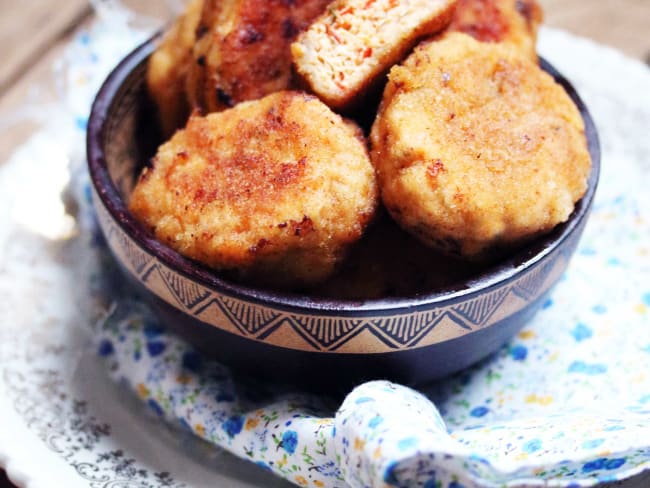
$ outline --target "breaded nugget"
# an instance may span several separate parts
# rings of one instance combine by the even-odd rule
[[[192,0],[188,5],[185,12],[178,18],[163,38],[161,43],[151,56],[148,64],[146,78],[148,90],[158,109],[162,129],[165,136],[169,136],[178,128],[183,126],[189,115],[189,107],[185,92],[186,78],[191,62],[196,30],[202,9],[203,0]]]
[[[456,0],[337,0],[290,46],[297,72],[315,93],[331,107],[337,109],[348,109],[363,96],[386,71],[409,51],[422,36],[434,33],[444,28],[450,20]]]
[[[548,231],[569,217],[577,200],[584,194],[591,165],[580,113],[560,85],[511,45],[481,43],[464,34],[450,33],[441,40],[423,44],[401,65],[391,69],[380,112],[371,132],[372,158],[377,169],[383,201],[394,219],[404,228],[428,244],[451,254],[480,258],[496,247],[518,243],[532,236]]]
[[[321,281],[330,275],[350,244],[359,239],[375,211],[378,197],[374,172],[360,129],[333,112],[315,97],[297,92],[279,92],[259,100],[239,103],[235,108],[201,117],[192,116],[184,130],[177,131],[170,141],[161,146],[150,169],[145,169],[130,199],[130,211],[162,241],[182,254],[220,270],[236,270],[239,277],[253,283],[286,287],[308,285]]]
[[[391,297],[412,297],[437,291],[459,284],[482,271],[486,265],[452,258],[444,254],[436,252],[399,227],[387,214],[381,212],[379,216],[368,229],[362,239],[352,250],[337,273],[314,291],[317,295],[339,299],[364,300]]]
[[[241,101],[257,99],[274,92],[290,88],[291,78],[291,65],[290,44],[300,31],[308,27],[312,20],[321,14],[330,0],[205,0],[197,32],[197,40],[193,50],[194,59],[187,79],[186,90],[191,106],[207,113],[226,109]]]
[[[533,61],[537,62],[536,46],[537,32],[543,17],[542,10],[536,0],[458,0],[455,12],[447,31],[463,32],[482,42],[506,42],[516,46]]]

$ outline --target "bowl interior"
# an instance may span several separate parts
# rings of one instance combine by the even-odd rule
[[[100,197],[108,210],[123,229],[143,248],[180,273],[201,284],[234,296],[281,307],[303,307],[328,313],[344,310],[389,310],[424,307],[485,289],[510,278],[540,262],[563,242],[586,216],[594,196],[600,169],[600,150],[595,126],[584,104],[570,83],[542,58],[541,66],[562,85],[578,107],[584,120],[592,166],[587,193],[578,203],[570,219],[557,227],[550,233],[526,245],[507,257],[489,265],[471,265],[440,256],[423,247],[384,216],[352,254],[341,273],[320,288],[303,293],[290,293],[245,286],[182,256],[154,239],[128,212],[126,203],[141,169],[151,159],[162,140],[156,121],[155,109],[147,96],[144,82],[147,60],[155,45],[155,40],[149,40],[129,55],[112,73],[100,91],[94,104],[88,130],[88,151],[91,176]],[[402,261],[394,259],[396,248],[409,250]],[[378,271],[368,261],[388,264]],[[378,238],[389,234],[389,239]]]

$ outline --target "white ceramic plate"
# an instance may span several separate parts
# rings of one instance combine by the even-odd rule
[[[83,298],[84,244],[74,237],[74,223],[61,202],[60,194],[70,179],[66,147],[83,147],[83,143],[61,126],[39,134],[0,168],[0,402],[0,464],[16,484],[30,488],[48,488],[53,486],[106,488],[191,487],[212,487],[291,486],[253,466],[150,417],[138,401],[118,385],[111,383],[89,345],[91,333],[85,318],[89,312]],[[544,31],[541,41],[541,52],[575,83],[596,115],[607,116],[605,103],[593,108],[589,96],[611,93],[611,105],[642,103],[649,108],[647,87],[650,75],[644,67],[613,52],[557,32]],[[650,472],[616,486],[639,488],[650,486]],[[608,140],[616,141],[639,135],[624,134]],[[570,56],[560,53],[568,45],[572,46]],[[621,152],[624,157],[639,157]]]

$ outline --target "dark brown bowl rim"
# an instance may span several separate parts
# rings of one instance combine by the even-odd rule
[[[97,194],[114,220],[142,249],[157,257],[160,262],[184,276],[216,292],[247,301],[270,307],[307,314],[361,316],[369,313],[389,315],[427,310],[443,304],[450,304],[480,293],[507,282],[529,269],[534,267],[561,246],[588,214],[596,191],[600,170],[600,145],[596,127],[586,106],[569,81],[544,59],[540,57],[540,65],[547,72],[565,89],[578,108],[585,123],[585,129],[592,165],[586,193],[576,206],[568,221],[558,226],[550,233],[536,240],[508,258],[480,273],[462,284],[411,297],[392,297],[363,300],[343,300],[261,289],[232,282],[221,278],[212,270],[183,256],[156,240],[129,212],[109,174],[104,151],[101,143],[108,112],[122,85],[128,77],[153,51],[157,36],[154,36],[129,53],[113,70],[100,88],[91,108],[87,133],[87,153],[90,178]]]

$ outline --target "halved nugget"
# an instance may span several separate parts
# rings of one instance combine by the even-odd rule
[[[207,113],[227,109],[242,101],[257,99],[274,92],[290,88],[292,76],[290,44],[302,30],[306,29],[315,18],[322,13],[331,0],[205,0],[197,30],[197,40],[193,50],[193,61],[187,78],[186,91],[191,106]]]
[[[184,125],[190,112],[188,101],[185,92],[186,77],[191,64],[196,29],[199,22],[203,4],[203,0],[192,0],[188,5],[185,12],[179,17],[164,36],[160,44],[151,56],[148,63],[146,79],[149,93],[157,107],[162,128],[164,135],[168,137],[178,128]]]
[[[442,39],[419,46],[403,65],[392,68],[380,111],[371,131],[372,159],[377,169],[383,201],[393,218],[404,228],[427,244],[451,254],[481,258],[497,247],[515,244],[549,230],[567,219],[586,189],[591,163],[580,113],[562,87],[528,58],[509,45],[481,43],[464,34],[450,33]]]
[[[337,109],[345,109],[361,98],[374,82],[409,51],[421,37],[434,33],[444,28],[450,20],[456,0],[337,0],[290,46],[297,72],[315,93],[331,107]]]
[[[543,12],[536,0],[458,0],[454,15],[447,31],[463,32],[482,42],[504,42],[509,43],[517,47],[533,61],[537,61],[536,44],[538,27],[543,18]]]
[[[161,240],[184,255],[220,270],[233,270],[241,278],[251,282],[286,287],[304,286],[322,281],[332,273],[350,245],[359,239],[375,211],[378,197],[374,171],[360,129],[333,112],[315,97],[297,92],[279,92],[256,101],[243,102],[232,109],[202,117],[192,115],[185,129],[176,132],[172,139],[161,146],[150,169],[145,169],[130,199],[130,211]]]

